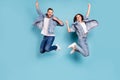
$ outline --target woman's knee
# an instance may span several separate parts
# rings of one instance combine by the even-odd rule
[[[89,56],[89,52],[87,52],[89,51],[85,52],[84,56],[87,57]]]

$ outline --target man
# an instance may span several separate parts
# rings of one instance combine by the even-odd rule
[[[44,14],[40,11],[39,6],[38,0],[36,2],[36,8],[37,12],[39,15],[39,17],[35,20],[34,25],[35,25],[41,29],[41,34],[43,35],[43,39],[40,46],[40,53],[43,53],[48,52],[54,50],[60,50],[60,46],[57,44],[52,46],[53,43],[55,38],[54,29],[56,26],[64,26],[64,23],[56,17],[53,15],[53,11],[54,12],[52,8],[48,8],[47,12],[48,13]]]

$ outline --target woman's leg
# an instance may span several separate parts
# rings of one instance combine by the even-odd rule
[[[88,55],[89,57],[89,52],[88,45],[86,41],[87,38],[85,37],[79,40],[79,42],[80,48],[84,51],[82,52],[83,56],[87,57]],[[80,51],[79,47],[78,48]]]
[[[76,43],[75,49],[76,51],[82,53],[83,56],[84,54],[84,50],[77,44]]]
[[[67,47],[70,48],[72,48],[72,51],[70,53],[72,54],[76,51],[82,53],[84,53],[84,51],[79,45],[78,46],[75,42],[71,44]]]

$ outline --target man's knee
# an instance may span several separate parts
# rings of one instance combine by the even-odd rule
[[[44,54],[42,53],[46,52],[42,49],[40,49],[40,53]]]
[[[50,50],[50,48],[46,47],[45,50],[47,52],[51,51]]]

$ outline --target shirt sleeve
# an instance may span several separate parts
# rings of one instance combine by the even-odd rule
[[[98,21],[93,19],[89,19],[89,17],[84,16],[84,20],[86,24],[88,31],[89,31],[93,28],[97,27],[99,23],[98,22]]]
[[[64,22],[62,25],[60,24],[56,21],[55,22],[56,26],[64,26]],[[58,19],[59,19],[59,18],[58,17]]]
[[[37,8],[36,10],[39,16],[39,17],[43,18],[44,14],[41,12],[42,11]]]
[[[94,28],[98,26],[98,24],[99,24],[97,20],[88,20],[90,21],[86,22],[86,27],[87,25],[88,31],[89,31]]]
[[[84,15],[84,20],[89,20],[89,17],[85,16]]]
[[[73,23],[72,26],[70,29],[71,32],[76,32],[75,25]]]

